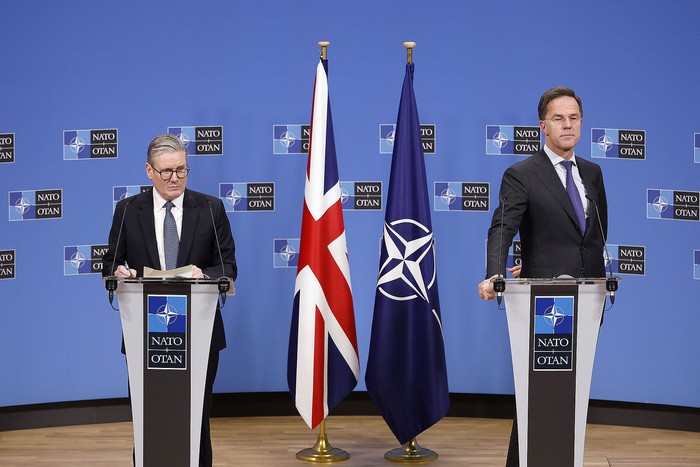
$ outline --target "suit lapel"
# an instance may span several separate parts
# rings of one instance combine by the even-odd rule
[[[191,191],[185,189],[185,196],[183,202],[183,214],[181,234],[178,257],[178,262],[177,266],[180,267],[189,264],[189,259],[190,253],[196,233],[200,211],[200,207],[198,202],[193,196]]]
[[[538,165],[540,170],[536,171],[537,176],[545,187],[549,190],[552,195],[565,211],[575,225],[578,226],[578,221],[574,211],[573,206],[563,185],[554,167],[545,152],[542,150],[532,156],[534,163]]]
[[[153,199],[153,195],[150,191],[145,194],[139,210],[138,214],[143,236],[145,246],[149,256],[150,263],[149,267],[156,269],[160,269],[160,261],[158,255],[158,250],[155,229],[154,212]]]

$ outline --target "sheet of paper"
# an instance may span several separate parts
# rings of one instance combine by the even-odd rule
[[[192,278],[192,265],[188,265],[176,269],[168,270],[160,270],[144,267],[143,277],[160,278]]]

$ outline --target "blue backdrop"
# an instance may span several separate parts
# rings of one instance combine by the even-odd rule
[[[197,137],[195,127],[221,127],[223,145],[218,155],[191,155],[188,187],[225,198],[232,186],[244,197],[256,194],[254,183],[274,183],[274,210],[253,212],[228,203],[239,263],[238,293],[223,310],[229,346],[222,354],[216,392],[284,391],[295,271],[292,258],[275,252],[299,238],[306,155],[284,153],[297,126],[309,123],[318,40],[329,40],[330,88],[341,181],[379,181],[386,196],[391,155],[381,154],[380,124],[395,124],[406,56],[402,41],[417,41],[415,86],[421,123],[434,125],[435,153],[425,156],[436,240],[450,392],[512,394],[513,386],[505,314],[477,297],[476,286],[484,275],[486,235],[503,169],[526,156],[504,154],[494,129],[513,141],[520,126],[538,126],[536,104],[543,91],[558,84],[574,88],[584,99],[584,124],[577,153],[602,165],[609,199],[611,257],[623,280],[615,307],[607,315],[601,332],[591,398],[700,407],[700,351],[696,341],[700,322],[700,242],[697,197],[700,186],[700,102],[697,33],[700,3],[693,1],[594,1],[568,4],[546,1],[384,1],[330,2],[158,1],[154,2],[34,1],[5,0],[2,5],[0,103],[0,237],[0,406],[127,396],[118,314],[110,309],[100,276],[75,267],[107,240],[116,188],[148,185],[144,170],[146,146],[152,137],[176,126]],[[362,375],[368,350],[383,210],[345,210]],[[462,187],[463,183],[490,183],[488,211],[450,209],[443,189]],[[624,148],[634,149],[632,159],[624,159]]]

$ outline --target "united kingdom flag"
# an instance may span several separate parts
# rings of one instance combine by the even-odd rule
[[[353,390],[359,379],[359,361],[345,233],[330,104],[328,93],[327,60],[321,60],[317,68],[312,109],[310,144],[306,175],[305,193],[300,246],[288,356],[288,383],[291,395],[301,416],[312,429],[324,420],[330,410]]]

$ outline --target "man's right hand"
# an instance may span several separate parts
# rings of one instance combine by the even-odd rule
[[[136,270],[132,269],[128,269],[127,267],[123,265],[119,265],[116,269],[114,273],[115,277],[136,277]]]
[[[493,300],[495,297],[495,293],[493,285],[491,279],[499,276],[494,274],[491,278],[481,281],[478,285],[478,289],[479,297],[485,300]]]

